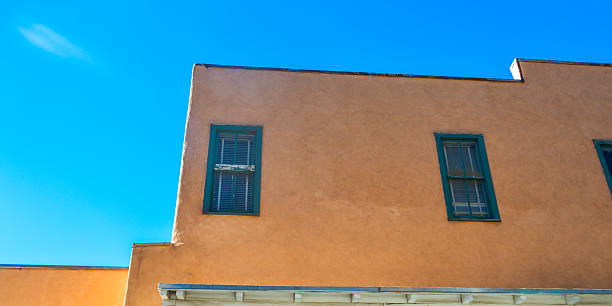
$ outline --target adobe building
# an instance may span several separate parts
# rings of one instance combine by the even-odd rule
[[[456,305],[473,304],[506,305],[612,305],[612,64],[566,62],[518,59],[510,66],[514,79],[496,79],[296,70],[212,65],[194,65],[172,239],[169,243],[134,244],[129,270],[80,270],[69,277],[61,267],[0,266],[0,305],[42,305],[41,300],[25,299],[36,290],[45,292],[47,305],[265,305]],[[103,302],[95,295],[104,290],[109,299]]]

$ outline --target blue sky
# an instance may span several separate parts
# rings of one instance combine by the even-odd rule
[[[0,5],[0,64],[0,209],[3,217],[0,223],[0,263],[29,264],[128,265],[132,242],[158,242],[170,240],[175,203],[192,64],[199,63],[458,76],[511,78],[508,68],[515,57],[612,63],[612,1],[565,2],[561,1],[468,1],[446,2],[424,1],[277,1],[197,1],[100,1],[3,1]]]

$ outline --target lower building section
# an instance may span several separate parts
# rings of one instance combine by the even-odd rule
[[[128,267],[102,267],[80,266],[47,266],[25,265],[0,265],[0,306],[33,306],[46,305],[61,306],[78,305],[101,306],[120,306],[124,304],[124,300],[128,271]]]
[[[463,266],[441,266],[434,262],[425,267],[418,267],[422,273],[415,273],[415,262],[375,260],[376,252],[371,252],[373,259],[368,262],[353,262],[348,253],[344,261],[322,256],[313,261],[314,254],[306,252],[298,254],[287,252],[280,254],[272,254],[273,247],[259,249],[255,252],[241,244],[229,242],[225,245],[209,244],[178,244],[166,243],[134,245],[130,267],[125,306],[156,305],[161,304],[160,291],[167,302],[179,305],[199,305],[209,303],[306,303],[315,302],[327,304],[331,303],[418,304],[451,304],[462,303],[510,305],[515,304],[565,305],[572,304],[603,304],[612,305],[609,275],[592,266],[584,265],[583,271],[564,268],[568,263],[546,273],[536,261],[526,262],[515,266],[513,274],[501,266],[504,262],[500,261],[499,265],[465,271]],[[171,287],[176,285],[164,285],[157,287],[161,284],[191,284],[240,285],[244,287],[189,285],[183,287]],[[464,289],[460,288],[544,288],[540,289]]]

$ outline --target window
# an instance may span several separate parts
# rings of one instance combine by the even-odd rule
[[[259,215],[259,205],[262,127],[256,126],[211,125],[203,211],[206,214],[247,215]]]
[[[489,169],[484,142],[483,135],[447,134],[435,133],[443,187],[447,208],[448,220],[495,221],[500,221],[500,219]]]
[[[603,169],[604,174],[611,192],[612,194],[612,175],[611,177],[612,171],[612,140],[593,140]]]

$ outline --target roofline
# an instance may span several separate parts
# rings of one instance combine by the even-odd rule
[[[405,74],[376,73],[372,72],[359,72],[343,71],[321,70],[299,69],[266,67],[244,66],[212,64],[197,64],[194,66],[203,66],[207,68],[241,69],[248,70],[280,71],[287,72],[319,73],[324,74],[354,75],[363,76],[393,77],[414,78],[440,79],[457,80],[481,81],[496,82],[519,83],[523,80],[491,78],[467,77],[439,76],[427,75]]]
[[[564,61],[558,60],[549,60],[533,59],[521,58],[517,58],[518,61],[523,62],[547,63],[557,64],[574,65],[596,66],[611,67],[612,67],[612,63],[607,63],[585,62]]]
[[[116,266],[87,266],[69,265],[71,266],[65,265],[33,265],[11,264],[0,264],[0,269],[49,269],[75,270],[128,270],[128,267]]]
[[[494,293],[517,294],[608,294],[612,295],[612,290],[606,289],[557,289],[553,288],[549,289],[545,288],[467,288],[445,287],[345,287],[323,286],[262,286],[240,285],[217,285],[195,284],[180,284],[158,283],[158,290],[216,290],[239,291],[297,291],[320,292],[375,292],[398,293]]]
[[[133,249],[135,247],[146,247],[163,246],[170,246],[173,244],[169,242],[156,242],[154,243],[133,243],[132,245]]]
[[[328,74],[352,75],[369,76],[396,77],[417,78],[438,79],[459,80],[478,81],[495,82],[518,83],[524,82],[521,71],[521,79],[482,78],[476,77],[465,77],[443,76],[409,74],[395,74],[385,73],[363,72],[340,71],[326,70],[319,70],[301,69],[266,67],[248,66],[226,65],[216,64],[196,63],[195,66],[203,66],[207,68],[241,69],[248,70],[280,71],[289,72],[317,73]],[[550,60],[519,58],[515,58],[515,62],[519,63],[520,68],[520,62],[549,63],[554,64],[577,65],[593,66],[608,67],[612,67],[612,63],[577,62],[568,61]]]

